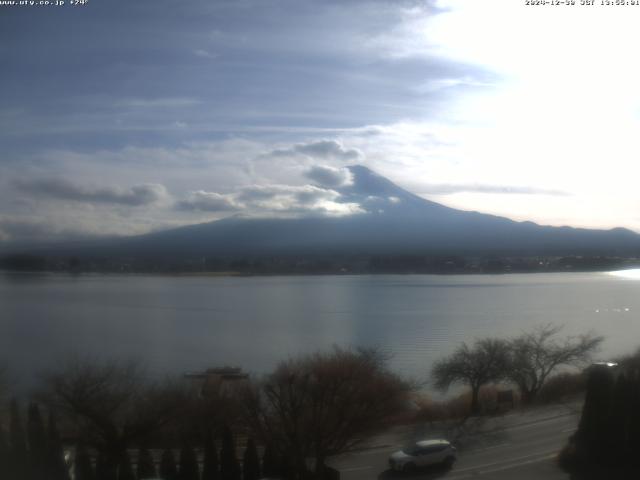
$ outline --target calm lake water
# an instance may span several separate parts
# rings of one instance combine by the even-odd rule
[[[607,336],[599,357],[603,358],[640,348],[640,279],[603,273],[579,273],[445,276],[425,275],[240,277],[186,277],[87,275],[81,276],[6,274],[0,274],[0,360],[8,364],[15,380],[24,388],[33,382],[34,373],[54,366],[73,353],[112,357],[138,357],[145,362],[151,374],[176,373],[223,365],[238,365],[253,373],[266,372],[289,355],[329,348],[333,345],[380,346],[393,354],[392,365],[398,372],[424,379],[433,361],[462,342],[485,336],[511,336],[547,321],[565,325],[565,334],[577,334],[592,331]]]

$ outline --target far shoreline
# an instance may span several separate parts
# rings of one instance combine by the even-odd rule
[[[640,278],[640,265],[635,265],[627,268],[615,269],[577,269],[525,271],[484,272],[478,271],[444,272],[338,272],[271,272],[267,273],[257,272],[225,271],[208,271],[192,272],[186,271],[170,272],[148,271],[79,271],[57,270],[14,270],[0,269],[0,273],[4,275],[29,276],[41,275],[52,276],[70,276],[74,277],[91,276],[115,276],[148,277],[197,278],[246,278],[291,277],[362,277],[369,276],[373,277],[388,276],[426,276],[451,277],[472,276],[477,277],[523,275],[550,274],[591,273],[611,274],[623,278],[635,277],[632,275],[627,276],[623,274],[615,275],[620,272],[638,272],[637,276]]]

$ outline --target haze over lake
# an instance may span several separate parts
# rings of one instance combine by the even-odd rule
[[[324,349],[332,345],[379,346],[393,354],[392,365],[398,372],[424,379],[434,359],[451,351],[458,343],[479,337],[514,335],[543,322],[564,323],[566,335],[593,332],[606,336],[600,358],[636,350],[640,345],[640,280],[606,273],[578,273],[438,276],[428,275],[237,277],[200,277],[21,274],[0,274],[0,361],[7,362],[16,381],[24,388],[32,381],[33,373],[55,365],[71,353],[90,354],[105,357],[138,357],[144,361],[152,374],[176,373],[224,365],[236,365],[255,373],[267,372],[288,355]]]

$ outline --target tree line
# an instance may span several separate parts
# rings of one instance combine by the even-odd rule
[[[257,480],[262,475],[294,480],[333,478],[326,459],[349,450],[408,411],[416,386],[388,368],[388,357],[378,349],[337,349],[304,355],[281,362],[270,374],[232,385],[198,390],[184,379],[151,380],[138,363],[75,358],[41,376],[41,383],[28,408],[24,430],[17,401],[12,401],[7,421],[0,421],[0,472],[11,472],[11,480],[66,480],[60,436],[72,455],[74,480],[131,480],[158,477],[168,480]],[[457,382],[471,387],[471,412],[479,412],[479,389],[490,382],[511,382],[517,386],[525,403],[533,402],[551,374],[561,366],[584,364],[603,339],[591,334],[559,339],[560,328],[546,325],[511,339],[482,338],[470,345],[463,343],[450,355],[436,362],[431,371],[435,386],[444,389]],[[40,408],[48,411],[48,422],[45,428]]]
[[[54,414],[50,412],[47,426],[43,421],[38,404],[31,402],[28,408],[26,428],[24,428],[18,403],[12,399],[10,408],[9,421],[10,429],[7,436],[0,427],[0,473],[6,478],[13,480],[108,480],[136,480],[161,478],[167,480],[258,480],[262,474],[266,476],[279,476],[282,470],[272,450],[266,449],[261,463],[255,442],[251,439],[246,442],[242,462],[238,460],[235,443],[231,429],[227,425],[222,429],[221,436],[222,445],[218,451],[213,435],[208,436],[201,450],[199,459],[192,442],[184,442],[177,456],[172,448],[164,448],[159,459],[154,459],[150,449],[144,446],[137,449],[134,469],[129,448],[124,448],[117,458],[110,457],[109,452],[102,449],[97,449],[97,456],[92,458],[86,438],[80,437],[76,438],[72,468],[66,463],[63,448]]]
[[[477,415],[480,411],[479,393],[482,387],[490,383],[506,382],[514,384],[518,388],[521,401],[525,404],[533,403],[551,375],[563,366],[580,366],[585,364],[599,347],[604,338],[590,333],[574,337],[557,338],[562,327],[548,324],[536,327],[531,331],[510,339],[490,338],[478,339],[471,346],[464,342],[450,355],[436,362],[431,371],[432,381],[436,388],[445,391],[453,384],[462,384],[471,388],[471,413]]]
[[[33,403],[29,405],[26,430],[22,422],[19,406],[16,400],[12,400],[9,409],[9,428],[7,433],[0,423],[0,473],[6,478],[19,480],[23,479],[44,480],[68,480],[68,469],[63,458],[63,448],[60,438],[55,416],[50,412],[46,427],[37,404]]]
[[[23,427],[18,403],[12,400],[8,423],[8,436],[0,429],[0,473],[9,471],[11,480],[68,480],[72,472],[76,480],[130,480],[159,477],[165,480],[256,480],[264,476],[295,480],[333,478],[334,471],[326,465],[327,458],[351,448],[388,424],[391,418],[406,409],[413,386],[388,368],[388,358],[377,349],[342,349],[337,347],[328,352],[310,354],[282,361],[271,374],[226,388],[198,389],[184,379],[150,380],[138,363],[76,359],[43,375],[39,389],[28,409],[26,433]],[[64,470],[61,436],[68,451],[74,453],[72,471]],[[41,407],[49,412],[49,424],[45,427],[41,420]]]
[[[573,473],[602,477],[604,471],[611,478],[637,478],[640,470],[640,459],[637,454],[640,449],[640,385],[640,351],[633,356],[624,358],[618,363],[600,364],[592,366],[589,370],[585,400],[577,431],[570,438],[568,444],[560,455],[561,465]]]

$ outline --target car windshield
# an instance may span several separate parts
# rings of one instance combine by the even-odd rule
[[[415,445],[411,446],[405,447],[402,449],[402,452],[408,455],[414,455],[418,454],[419,450],[420,449],[416,446]]]

